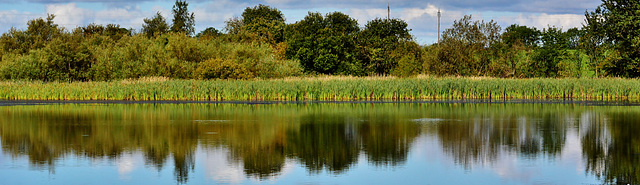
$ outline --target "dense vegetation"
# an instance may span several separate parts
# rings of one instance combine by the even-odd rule
[[[165,78],[144,78],[136,80],[127,80],[104,82],[27,82],[21,81],[0,83],[0,99],[11,100],[115,100],[158,101],[183,100],[198,101],[353,101],[368,101],[372,100],[395,101],[432,100],[463,100],[467,99],[498,100],[526,99],[531,100],[567,100],[629,101],[636,102],[640,101],[640,81],[631,79],[515,79],[489,78],[443,78],[421,77],[412,78],[372,77],[363,78],[353,77],[322,77],[318,78],[294,78],[263,80],[172,80]]]
[[[145,20],[140,33],[133,30],[122,28],[118,24],[99,25],[93,24],[68,30],[59,26],[53,22],[55,15],[28,21],[26,30],[11,29],[0,37],[0,79],[9,80],[66,81],[105,81],[158,76],[180,79],[264,79],[317,74],[359,76],[381,75],[408,76],[423,74],[434,76],[484,76],[514,78],[547,77],[636,77],[640,75],[639,50],[640,35],[638,31],[640,3],[636,1],[603,0],[603,4],[593,12],[586,12],[586,22],[583,28],[574,28],[564,31],[560,28],[552,27],[541,30],[513,24],[504,30],[493,21],[473,21],[471,16],[465,16],[444,32],[440,43],[422,47],[415,42],[404,20],[375,18],[362,27],[352,18],[340,12],[324,14],[310,12],[304,19],[291,24],[286,24],[284,15],[275,8],[263,5],[246,8],[240,17],[229,19],[223,32],[211,27],[194,35],[195,16],[188,9],[186,2],[178,0],[173,8],[171,24],[159,13]]]

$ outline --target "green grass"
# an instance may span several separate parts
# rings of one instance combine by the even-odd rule
[[[332,101],[381,100],[443,100],[488,99],[500,100],[519,99],[543,100],[560,99],[587,100],[609,100],[640,101],[640,81],[635,79],[621,79],[617,78],[597,79],[510,79],[488,78],[463,78],[447,77],[443,78],[425,77],[406,78],[384,77],[326,77],[259,80],[176,80],[159,77],[107,82],[75,82],[71,83],[59,82],[46,83],[35,81],[10,81],[0,82],[0,99],[10,100],[174,100],[211,101],[298,101],[309,100]]]

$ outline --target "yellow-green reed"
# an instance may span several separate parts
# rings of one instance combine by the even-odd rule
[[[611,100],[640,101],[640,81],[635,79],[608,78],[604,79],[503,79],[497,78],[427,77],[422,76],[411,78],[379,77],[328,77],[294,78],[263,80],[180,80],[157,77],[105,82],[71,82],[6,81],[0,83],[0,99],[9,100],[117,100],[140,101],[164,101],[168,100],[185,101],[303,101],[309,100],[328,101],[396,100],[443,100],[488,99],[498,100],[521,99],[543,100],[560,99],[587,100]]]

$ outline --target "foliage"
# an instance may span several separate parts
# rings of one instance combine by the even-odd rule
[[[173,32],[180,32],[185,34],[188,36],[190,36],[194,34],[195,30],[194,25],[195,27],[195,20],[194,13],[189,13],[188,8],[188,3],[185,1],[180,0],[176,0],[175,4],[173,7],[172,12],[174,17],[172,21],[173,23],[170,29]]]
[[[398,60],[407,54],[411,54],[406,52],[408,48],[404,47],[399,47],[408,42],[413,42],[412,37],[409,32],[408,25],[405,21],[398,19],[385,19],[377,18],[366,23],[364,30],[363,30],[357,35],[359,56],[363,66],[364,71],[369,74],[386,75],[391,74],[392,70],[398,65]],[[417,49],[415,48],[411,48],[410,50]],[[412,54],[419,54],[417,53],[410,53]]]
[[[404,20],[378,18],[368,21],[364,27],[360,28],[357,21],[348,15],[338,12],[323,14],[310,12],[304,19],[287,25],[281,10],[262,4],[244,9],[241,17],[235,17],[225,21],[224,34],[211,26],[192,37],[194,33],[194,13],[189,12],[185,1],[177,0],[173,8],[173,23],[170,27],[158,11],[153,18],[144,19],[141,33],[112,24],[103,25],[91,24],[71,30],[65,30],[53,22],[54,15],[28,21],[26,30],[11,29],[0,37],[0,79],[56,81],[97,81],[156,76],[184,79],[205,78],[194,73],[200,67],[200,74],[209,73],[203,69],[219,69],[201,62],[222,60],[225,65],[243,72],[238,78],[282,78],[290,76],[309,75],[341,75],[358,76],[373,75],[407,77],[423,74],[438,76],[486,76],[507,78],[562,77],[584,78],[589,77],[609,77],[613,76],[636,77],[640,73],[637,35],[634,22],[636,15],[620,16],[638,9],[638,3],[612,0],[605,0],[601,6],[593,12],[585,12],[586,22],[582,29],[571,28],[564,31],[560,28],[551,27],[540,30],[536,28],[512,24],[503,31],[494,21],[472,20],[472,16],[465,16],[444,32],[441,43],[421,47],[414,40],[408,25]]]
[[[104,34],[114,40],[118,40],[124,36],[129,36],[133,35],[134,30],[129,30],[125,28],[120,27],[120,25],[114,24],[107,24],[105,30]]]
[[[63,33],[63,29],[58,27],[53,21],[56,15],[48,14],[46,20],[39,18],[33,20],[29,20],[27,24],[28,26],[27,30],[24,31],[13,28],[7,33],[3,33],[0,39],[1,48],[4,53],[9,53],[24,54],[29,53],[30,50],[34,50],[44,48],[47,43],[55,38],[59,37]]]
[[[603,72],[604,72],[605,66],[609,63],[604,55],[606,51],[611,50],[613,45],[606,37],[604,31],[605,27],[601,20],[602,16],[593,12],[585,12],[585,24],[583,24],[584,29],[584,33],[583,37],[580,37],[579,44],[580,49],[586,53],[589,57],[589,61],[588,65],[595,73],[596,77],[602,76],[606,76],[606,74],[602,75],[598,75]]]
[[[197,39],[198,38],[208,39],[218,37],[222,35],[222,33],[216,29],[212,27],[209,27],[197,34],[196,35]]]
[[[142,33],[146,34],[146,36],[150,38],[159,36],[160,35],[168,32],[169,31],[169,27],[166,22],[165,18],[159,13],[158,11],[154,17],[150,19],[146,18],[144,19],[144,23],[142,26]]]
[[[428,67],[430,74],[442,75],[481,76],[488,73],[491,55],[495,53],[491,52],[501,40],[500,36],[501,28],[496,22],[472,21],[472,16],[465,16],[460,20],[454,22],[453,27],[445,30],[442,36],[442,41],[438,44],[439,50],[436,61],[431,61]]]
[[[516,44],[521,44],[528,47],[537,47],[540,41],[541,32],[535,28],[532,28],[525,26],[513,24],[506,28],[504,33],[502,35],[502,41],[509,46]]]
[[[230,33],[243,34],[252,33],[256,35],[260,40],[274,45],[278,43],[283,41],[283,35],[285,24],[285,20],[284,16],[281,11],[275,8],[270,7],[266,5],[261,4],[252,8],[248,7],[242,12],[242,21],[233,20],[233,19],[227,22]],[[236,28],[240,25],[240,31]],[[246,32],[248,33],[241,33]]]
[[[195,74],[198,79],[247,79],[254,78],[253,74],[247,72],[248,70],[243,66],[234,62],[229,60],[217,59],[211,59],[206,61],[199,64],[197,70],[196,68]]]
[[[241,19],[237,17],[233,17],[225,21],[225,25],[224,32],[225,30],[228,34],[235,35],[240,33],[244,24],[242,20],[243,19]]]
[[[237,43],[227,42],[224,37],[212,37],[207,35],[215,33],[212,29],[204,38],[193,38],[180,33],[171,33],[149,37],[145,34],[131,35],[127,29],[120,29],[118,25],[101,25],[92,24],[76,29],[72,32],[61,32],[51,39],[43,43],[44,48],[30,49],[31,45],[23,45],[27,48],[9,49],[11,52],[3,51],[2,59],[0,63],[0,79],[23,79],[47,81],[102,81],[153,76],[160,76],[185,79],[197,77],[194,73],[203,61],[219,58],[238,65],[245,69],[239,76],[266,78],[280,78],[300,75],[302,70],[298,62],[294,60],[287,60],[277,55],[274,48],[259,43]],[[3,40],[10,44],[19,38],[25,38],[31,40],[27,31],[14,30],[16,34],[2,36]],[[21,53],[23,49],[29,53]],[[8,44],[2,44],[3,49]]]
[[[289,46],[286,51],[285,56],[288,58],[299,60],[306,72],[315,72],[323,74],[333,74],[358,75],[357,69],[359,68],[355,50],[355,37],[359,30],[357,21],[349,16],[338,12],[330,13],[323,17],[320,13],[310,13],[304,19],[294,24],[288,26],[286,34],[286,39]]]
[[[588,46],[590,54],[596,57],[600,56],[602,53],[601,49],[596,49],[604,43],[601,42],[614,43],[613,47],[620,58],[612,61],[611,65],[607,65],[603,66],[605,71],[610,75],[626,77],[636,77],[640,76],[640,22],[640,1],[618,0],[602,0],[602,4],[596,8],[594,12],[586,12],[587,23],[586,27],[589,32],[589,38],[592,43],[591,46]],[[596,66],[600,66],[600,60],[597,60]]]

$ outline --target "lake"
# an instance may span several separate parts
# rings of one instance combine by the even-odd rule
[[[272,184],[565,184],[640,183],[640,107],[632,106],[577,103],[556,103],[515,102],[489,103],[437,102],[433,103],[285,103],[263,104],[221,103],[78,103],[16,104],[0,107],[0,176],[3,184]]]

